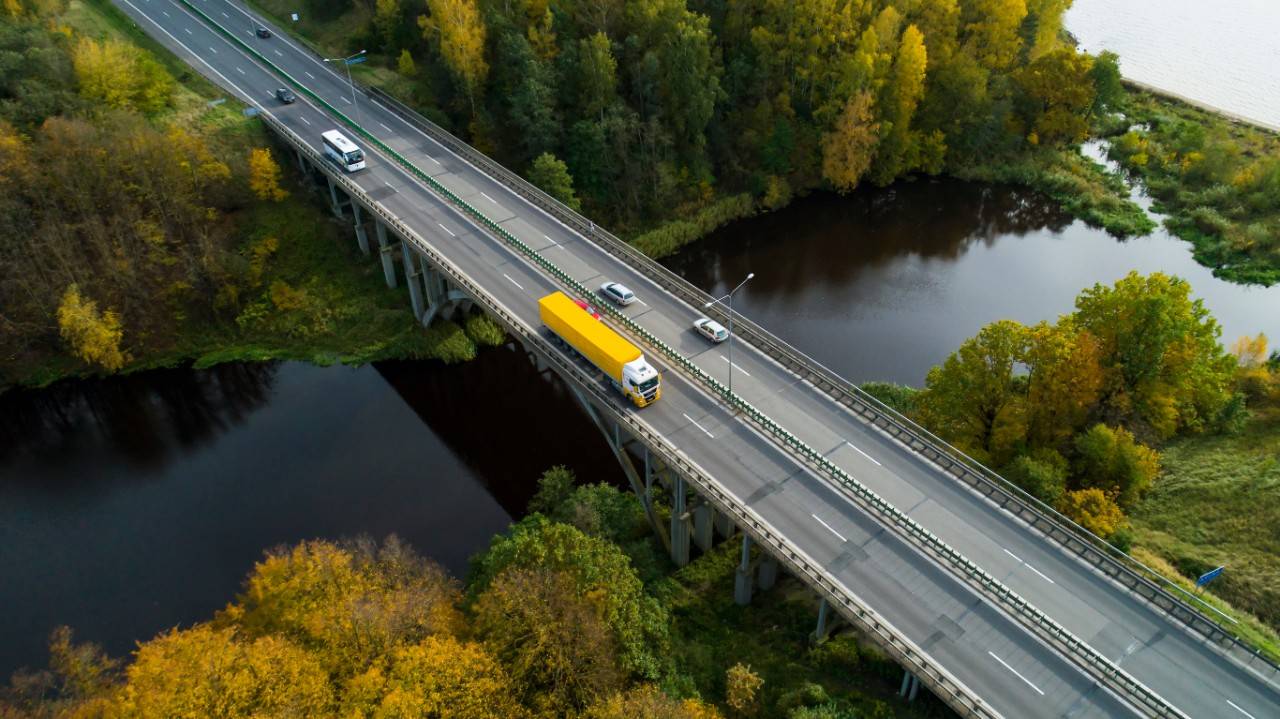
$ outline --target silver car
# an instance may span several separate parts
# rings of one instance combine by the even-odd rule
[[[711,319],[703,317],[698,319],[693,322],[693,326],[696,331],[710,341],[714,343],[719,343],[725,341],[728,337],[728,331],[721,325],[717,322]]]
[[[622,306],[626,306],[634,303],[637,299],[633,292],[621,284],[614,282],[606,282],[599,288],[602,294],[617,304]]]

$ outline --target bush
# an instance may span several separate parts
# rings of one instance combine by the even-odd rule
[[[1096,488],[1114,498],[1124,507],[1131,507],[1150,487],[1159,472],[1159,456],[1156,451],[1137,442],[1132,434],[1123,428],[1111,428],[1103,424],[1098,424],[1076,437],[1075,446],[1077,454],[1076,469],[1081,485],[1086,488]]]
[[[469,361],[475,358],[477,350],[475,345],[462,328],[452,321],[438,321],[426,330],[427,353],[430,358],[437,359],[447,364],[452,364]]]
[[[466,321],[466,334],[477,346],[494,347],[500,346],[506,342],[506,334],[502,327],[494,320],[483,314],[470,315]]]
[[[1059,511],[1089,531],[1105,539],[1112,537],[1125,525],[1126,519],[1121,509],[1112,498],[1096,487],[1066,492],[1059,504]]]
[[[663,225],[632,240],[632,244],[647,255],[654,258],[660,258],[675,252],[685,245],[703,237],[728,222],[750,216],[755,210],[755,202],[750,194],[745,193],[726,197],[699,210],[691,220],[677,220]]]
[[[1066,489],[1066,480],[1068,472],[1068,463],[1057,451],[1050,449],[1040,449],[1031,454],[1019,456],[1004,469],[1004,476],[1041,501],[1052,506],[1060,500]]]
[[[917,410],[916,398],[920,391],[918,388],[889,382],[869,382],[859,385],[860,389],[896,411],[905,415],[911,415]]]

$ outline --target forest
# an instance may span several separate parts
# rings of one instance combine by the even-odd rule
[[[52,632],[48,668],[18,672],[0,692],[0,715],[9,719],[117,717],[221,717],[225,719],[276,716],[363,718],[548,719],[745,719],[752,716],[797,719],[946,716],[945,706],[926,694],[910,705],[895,696],[902,673],[893,661],[846,630],[813,643],[816,598],[793,582],[744,608],[733,603],[732,583],[740,542],[726,541],[679,570],[671,566],[636,497],[605,484],[580,485],[572,472],[558,466],[543,474],[527,515],[473,559],[467,580],[462,583],[397,539],[314,540],[270,549],[248,574],[238,595],[210,620],[165,631],[144,642],[127,658],[110,657],[91,643],[77,643],[69,627]]]

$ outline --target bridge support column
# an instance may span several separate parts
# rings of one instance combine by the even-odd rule
[[[693,512],[693,542],[704,552],[709,551],[713,544],[713,537],[712,516],[715,510],[710,504],[703,500],[695,508]]]
[[[300,170],[304,175],[307,175],[309,169],[305,157],[300,150],[294,147],[294,153]]]
[[[394,247],[388,240],[386,226],[380,221],[375,219],[375,229],[380,252],[380,256],[386,284],[390,288],[396,288],[397,282],[392,254]]]
[[[641,499],[643,505],[647,513],[652,513],[652,491],[654,476],[649,450],[645,446],[643,455],[644,465],[644,487]]]
[[[340,219],[343,218],[342,205],[339,199],[339,192],[332,178],[326,174],[325,176],[331,200],[331,209],[334,215]]]
[[[361,213],[361,208],[360,204],[356,202],[352,202],[355,231],[358,245],[363,254],[370,255],[370,248],[365,227]]]
[[[673,477],[672,494],[673,503],[671,513],[671,554],[673,562],[678,566],[683,567],[689,563],[689,546],[690,534],[686,498],[687,488],[684,479],[678,475]]]
[[[820,599],[817,623],[815,630],[812,637],[815,644],[820,644],[827,639],[827,618],[829,610],[829,605],[825,597]]]
[[[909,702],[915,701],[920,685],[919,678],[913,675],[912,678],[912,684],[907,698]]]
[[[424,317],[422,286],[419,278],[420,274],[415,256],[416,252],[403,240],[400,244],[402,256],[402,262],[410,295],[412,309],[415,319],[422,321]]]
[[[760,559],[756,572],[757,585],[759,589],[764,590],[770,589],[776,581],[778,569],[777,560],[767,554]]]
[[[734,599],[735,603],[744,606],[750,603],[753,589],[753,568],[750,562],[750,556],[751,538],[744,533],[742,541],[741,560],[736,570]]]
[[[902,697],[906,698],[909,702],[915,700],[919,689],[920,683],[918,678],[910,672],[904,670],[904,675],[899,694]]]
[[[713,510],[713,524],[717,533],[723,538],[727,539],[734,533],[734,527],[730,516],[717,510]]]

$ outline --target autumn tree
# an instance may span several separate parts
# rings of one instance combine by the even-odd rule
[[[57,319],[60,335],[77,357],[86,362],[96,364],[109,371],[120,370],[131,357],[121,349],[124,329],[117,313],[110,309],[100,313],[96,302],[82,296],[78,285],[73,283],[67,287],[57,311]]]
[[[696,699],[675,699],[668,696],[652,684],[643,684],[602,700],[593,705],[582,715],[584,719],[721,719],[722,716],[715,706]]]
[[[279,202],[287,198],[289,193],[280,186],[281,171],[268,148],[252,148],[249,154],[249,187],[257,198],[274,202]]]
[[[168,105],[174,81],[157,62],[134,46],[122,41],[107,39],[100,42],[83,36],[72,50],[72,62],[80,84],[80,92],[87,98],[115,109],[131,109],[152,114]]]
[[[992,70],[1005,70],[1015,63],[1022,48],[1021,27],[1027,12],[1026,0],[961,0],[961,19],[965,49],[985,67]]]
[[[472,114],[476,114],[476,100],[490,71],[484,55],[486,31],[477,0],[427,0],[429,14],[420,16],[418,21],[425,38],[438,41],[441,54],[447,66],[468,97]]]
[[[976,336],[966,341],[940,365],[931,369],[926,378],[926,386],[917,399],[921,418],[935,431],[980,459],[1000,464],[1011,458],[1014,449],[1024,438],[1026,429],[1025,402],[1019,379],[1014,375],[1014,365],[1025,355],[1028,332],[1025,327],[1013,321],[1003,320],[985,326]]]
[[[343,698],[342,717],[376,717],[380,719],[417,719],[421,717],[449,717],[457,719],[521,719],[527,715],[511,693],[511,680],[503,666],[480,643],[461,641],[449,636],[430,636],[418,643],[397,647],[389,655],[376,658],[368,669],[350,680]]]
[[[1053,325],[1043,322],[1028,330],[1026,353],[1022,359],[1027,368],[1027,434],[1030,445],[1056,447],[1061,445],[1082,427],[1100,400],[1104,377],[1100,360],[1101,350],[1098,340],[1087,331],[1079,328],[1067,317]]]
[[[407,78],[413,78],[417,76],[418,72],[416,64],[412,56],[408,49],[402,49],[398,57],[397,64],[397,70],[400,75]]]
[[[1112,428],[1102,424],[1096,424],[1075,439],[1076,467],[1081,487],[1099,488],[1123,508],[1132,508],[1153,483],[1159,473],[1159,456],[1156,451],[1137,442],[1132,434],[1123,428]]]
[[[1033,143],[1055,144],[1081,142],[1088,135],[1090,114],[1095,102],[1095,91],[1091,73],[1093,61],[1090,56],[1077,52],[1072,48],[1064,48],[1042,56],[1020,70],[1014,75],[1023,95],[1023,113],[1028,124],[1029,138]]]
[[[581,203],[574,191],[572,178],[565,163],[549,153],[543,153],[534,160],[527,173],[529,181],[575,211],[581,209]]]
[[[1127,523],[1123,512],[1114,500],[1099,488],[1086,488],[1079,490],[1065,492],[1059,504],[1059,511],[1089,531],[1105,539],[1110,538]]]
[[[879,184],[887,184],[904,172],[914,169],[921,159],[923,139],[911,131],[911,124],[917,107],[924,93],[928,59],[922,33],[915,25],[909,25],[902,34],[889,78],[882,95],[884,99],[881,104],[882,128],[878,152],[875,163],[874,180]]]
[[[759,692],[764,683],[762,678],[748,666],[738,662],[726,671],[725,684],[726,703],[740,716],[752,715],[758,710],[759,698]]]
[[[614,101],[617,83],[617,63],[612,53],[611,42],[602,31],[578,41],[577,71],[576,75],[579,95],[579,109],[584,116],[596,116],[602,120],[605,109]]]
[[[870,92],[862,92],[849,99],[832,130],[823,137],[822,175],[838,192],[847,193],[856,188],[862,177],[870,167],[879,138],[879,123],[874,121],[873,107],[874,99]]]

